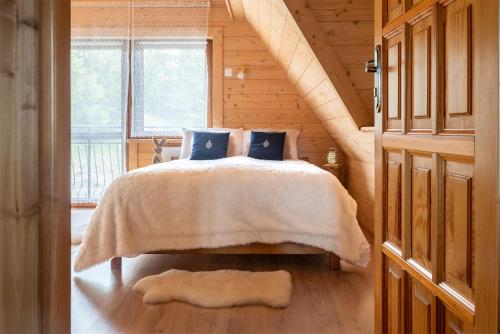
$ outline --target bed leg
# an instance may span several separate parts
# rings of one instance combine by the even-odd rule
[[[329,269],[332,270],[338,271],[341,270],[340,259],[337,255],[333,253],[329,253]]]
[[[111,259],[111,269],[114,270],[121,270],[122,268],[122,258],[120,257],[115,257]]]

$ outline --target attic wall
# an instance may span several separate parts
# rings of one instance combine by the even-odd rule
[[[357,112],[356,119],[363,121],[363,115],[359,115],[359,110],[347,109],[346,104],[356,108],[362,103],[363,112],[373,119],[369,99],[363,100],[353,83],[357,81],[360,91],[362,86],[367,87],[369,80],[358,72],[347,72],[340,61],[344,58],[348,60],[348,55],[337,56],[334,48],[341,45],[332,45],[333,34],[328,34],[316,19],[315,12],[326,20],[329,16],[324,13],[332,13],[333,17],[340,17],[346,13],[366,18],[371,14],[358,11],[358,7],[363,0],[345,1],[311,1],[312,12],[299,1],[290,0],[242,0],[245,17],[255,30],[276,60],[286,72],[289,79],[297,88],[300,94],[315,113],[330,136],[341,149],[345,156],[348,191],[358,204],[358,221],[373,232],[374,175],[374,137],[372,129],[359,129],[353,119],[353,112]],[[349,40],[346,35],[340,43],[348,50],[347,46],[352,45],[351,52],[356,53],[358,40]],[[330,29],[342,30],[340,25],[349,26],[344,19],[337,25],[330,15]],[[352,58],[362,59],[353,53]],[[353,90],[356,96],[351,95]]]
[[[319,165],[324,164],[329,147],[334,146],[333,141],[317,117],[304,100],[294,85],[291,84],[284,71],[273,57],[248,23],[233,21],[227,15],[227,20],[217,22],[218,26],[224,25],[224,67],[233,69],[233,76],[224,78],[224,127],[263,128],[269,127],[276,128],[295,128],[301,131],[298,141],[299,156],[308,158],[310,162]],[[245,80],[236,79],[236,75],[242,67],[247,69]]]
[[[338,0],[306,0],[306,5],[312,12],[317,21],[328,37],[329,44],[333,47],[364,106],[367,111],[371,111],[373,107],[373,75],[364,72],[364,63],[368,60],[373,58],[374,48],[374,38],[373,33],[374,21],[374,0],[358,0],[354,1]]]
[[[290,82],[285,73],[249,24],[244,21],[236,21],[231,19],[224,0],[213,0],[209,13],[209,27],[223,27],[223,58],[220,64],[233,70],[233,77],[214,77],[213,80],[218,82],[223,81],[223,101],[221,101],[224,127],[263,128],[295,128],[301,130],[298,142],[299,157],[306,157],[313,163],[320,165],[324,164],[329,147],[334,145],[333,140],[298,91]],[[91,28],[93,36],[99,30],[106,30],[106,36],[117,36],[128,35],[128,22],[121,22],[123,18],[128,19],[127,15],[120,16],[115,7],[105,10],[93,8],[90,2],[81,8],[74,8],[72,15],[72,34],[82,36]],[[154,32],[162,27],[162,22],[171,22],[168,18],[162,19],[162,15],[169,15],[169,10],[158,11],[154,7],[141,11],[143,26]],[[150,160],[150,143],[146,142],[143,152],[139,152],[142,161],[147,165]],[[246,77],[243,81],[236,79],[236,75],[242,67],[247,69]],[[146,18],[150,15],[151,19]]]

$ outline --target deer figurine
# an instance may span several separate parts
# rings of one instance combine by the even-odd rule
[[[162,161],[161,155],[162,151],[162,146],[164,143],[165,142],[165,138],[159,139],[160,138],[155,138],[153,137],[152,139],[154,147],[153,150],[154,154],[152,160],[152,164],[155,164],[163,162]]]

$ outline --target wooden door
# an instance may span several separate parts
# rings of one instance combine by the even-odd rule
[[[376,285],[376,330],[380,333],[493,333],[498,331],[498,267],[496,202],[498,178],[498,35],[497,0],[377,0],[375,24],[376,44],[381,45],[381,109],[375,111],[376,133],[376,222],[375,239]]]

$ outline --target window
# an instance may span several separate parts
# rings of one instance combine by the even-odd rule
[[[72,202],[97,202],[107,187],[124,169],[123,157],[125,134],[128,76],[128,42],[121,40],[73,40],[71,54],[71,152]]]
[[[131,115],[131,137],[168,136],[180,136],[184,127],[206,127],[210,105],[209,90],[210,58],[206,56],[210,54],[210,44],[203,40],[135,40],[132,45],[133,66],[132,77],[132,85],[133,103]]]

